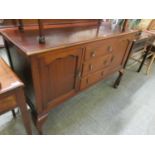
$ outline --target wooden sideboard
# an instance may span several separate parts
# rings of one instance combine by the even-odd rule
[[[100,27],[96,26],[60,28],[47,29],[44,31],[46,38],[45,44],[38,44],[38,32],[37,28],[25,27],[23,32],[18,31],[18,28],[13,28],[1,30],[1,33],[4,39],[10,61],[13,69],[23,81],[26,87],[25,88],[28,102],[32,110],[34,121],[39,132],[42,133],[42,127],[48,115],[48,112],[56,106],[62,103],[79,92],[102,80],[116,72],[120,72],[114,86],[117,87],[124,72],[124,66],[127,60],[131,43],[134,39],[138,37],[139,33],[138,31],[129,31],[123,32],[113,31],[107,25],[101,24]]]

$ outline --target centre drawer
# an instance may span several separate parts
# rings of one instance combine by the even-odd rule
[[[103,68],[109,65],[111,61],[112,56],[113,55],[109,54],[108,55],[100,57],[101,58],[98,58],[88,61],[83,64],[83,70],[82,75],[84,76],[88,74]]]
[[[121,39],[117,38],[109,38],[111,39],[107,39],[100,41],[96,41],[98,42],[91,43],[86,46],[85,59],[86,60],[93,59],[101,56],[106,55],[113,52],[117,51],[117,49],[119,45],[119,40]]]

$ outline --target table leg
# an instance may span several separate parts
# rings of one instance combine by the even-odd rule
[[[23,89],[21,88],[20,87],[17,91],[16,95],[17,103],[21,111],[22,116],[25,128],[28,134],[32,134],[31,125],[30,120],[30,116],[28,112],[26,103]]]

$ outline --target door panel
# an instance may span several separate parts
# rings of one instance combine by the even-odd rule
[[[111,63],[111,67],[121,66],[122,64],[123,59],[126,53],[127,47],[128,49],[129,41],[125,36],[124,38],[120,38],[117,43],[116,48],[115,47],[114,51],[112,51]]]
[[[43,107],[44,109],[51,105],[47,105],[50,104],[58,104],[58,102],[62,102],[65,99],[73,95],[78,91],[79,87],[79,82],[80,80],[77,74],[81,72],[81,67],[82,49],[80,48],[69,48],[62,50],[58,51],[48,54],[42,55],[39,59],[40,61],[39,66],[40,64],[40,69],[41,87],[43,94],[42,93],[43,99]]]
[[[51,63],[52,64],[48,66],[50,80],[49,81],[49,85],[51,89],[52,93],[51,92],[49,98],[54,99],[57,97],[61,96],[75,88],[75,78],[76,64],[77,58],[74,56],[68,56],[64,58],[57,59]]]

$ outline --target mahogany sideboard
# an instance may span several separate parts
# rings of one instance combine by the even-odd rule
[[[28,102],[32,110],[32,115],[36,126],[39,132],[42,133],[42,127],[48,115],[48,112],[56,106],[62,103],[79,92],[102,80],[116,72],[120,73],[114,85],[117,88],[124,71],[124,66],[127,60],[129,53],[130,45],[133,40],[139,36],[139,32],[135,30],[122,32],[116,31],[112,31],[111,28],[101,24],[100,27],[96,26],[59,28],[46,29],[44,32],[46,37],[46,41],[45,44],[38,44],[38,30],[34,27],[26,27],[22,33],[16,28],[10,28],[1,30],[1,33],[4,39],[5,44],[11,63],[13,69],[25,84],[25,90]]]

